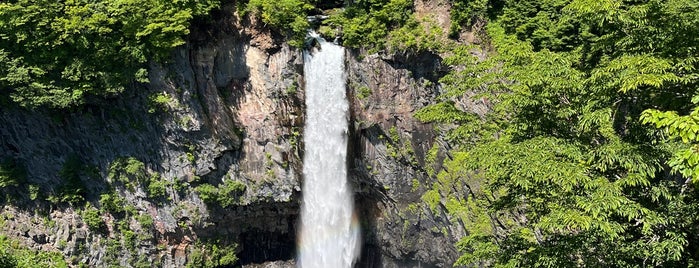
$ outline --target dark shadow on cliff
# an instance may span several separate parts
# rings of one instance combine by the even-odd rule
[[[383,257],[376,233],[376,220],[380,215],[381,212],[379,208],[382,202],[386,202],[388,198],[386,194],[378,184],[372,181],[370,172],[363,163],[361,155],[363,154],[362,139],[368,139],[369,142],[376,143],[380,142],[377,138],[381,129],[377,126],[373,126],[368,129],[361,129],[357,130],[354,125],[356,121],[353,113],[350,113],[350,124],[349,129],[354,131],[350,131],[349,136],[347,160],[348,166],[348,178],[349,182],[355,191],[354,200],[354,207],[360,224],[361,232],[361,252],[358,260],[353,267],[358,268],[375,268],[383,267]]]
[[[438,55],[428,51],[413,53],[397,53],[386,57],[382,57],[382,60],[389,64],[392,67],[396,69],[406,69],[410,71],[413,78],[419,81],[421,79],[425,79],[435,83],[448,72],[447,66],[442,66],[442,58]]]
[[[376,225],[376,220],[380,215],[380,211],[378,207],[379,202],[371,196],[359,193],[355,195],[355,209],[358,215],[362,236],[362,247],[359,259],[354,266],[356,268],[378,268],[383,267],[383,256],[377,240],[375,227]]]
[[[226,238],[238,244],[238,265],[256,264],[271,261],[290,260],[295,257],[296,247],[296,226],[300,209],[297,202],[281,203],[260,202],[251,204],[225,208],[209,205],[210,212],[213,216],[210,225],[195,229],[195,233],[202,235],[202,239]],[[293,200],[298,200],[296,195]]]

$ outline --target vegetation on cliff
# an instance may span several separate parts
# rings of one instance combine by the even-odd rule
[[[441,122],[451,143],[457,144],[433,188],[424,198],[434,208],[441,204],[457,222],[461,222],[468,233],[457,245],[463,254],[456,264],[504,267],[589,267],[696,266],[698,237],[695,229],[699,225],[696,182],[699,154],[696,149],[698,138],[696,96],[699,83],[699,35],[699,2],[693,0],[663,1],[595,1],[587,0],[511,1],[483,1],[483,6],[462,8],[473,13],[454,16],[463,20],[490,14],[486,30],[492,57],[483,61],[472,55],[473,47],[454,48],[445,63],[459,67],[443,78],[444,92],[441,102],[415,114],[424,121]],[[465,112],[457,105],[466,92],[478,92],[475,98],[490,107],[490,113],[481,116]],[[469,6],[470,1],[455,6]]]
[[[14,241],[3,235],[0,235],[0,267],[7,268],[21,267],[24,268],[38,268],[42,267],[61,268],[68,267],[68,265],[63,258],[63,256],[58,252],[33,250],[22,246],[18,241]]]
[[[438,124],[451,148],[433,186],[423,197],[431,210],[446,209],[454,223],[462,225],[467,234],[456,245],[463,254],[455,264],[503,267],[552,267],[595,266],[606,267],[673,266],[687,267],[699,264],[699,193],[696,189],[699,173],[699,0],[605,0],[451,0],[451,26],[446,33],[429,18],[416,18],[412,0],[360,0],[334,11],[322,24],[328,34],[338,35],[345,46],[410,54],[426,50],[447,56],[443,62],[453,68],[441,79],[442,93],[438,102],[415,113],[416,118]],[[219,1],[132,1],[66,1],[20,0],[0,3],[0,103],[11,101],[25,107],[70,108],[118,94],[131,84],[148,82],[147,61],[165,59],[172,48],[184,44],[191,20],[219,6]],[[225,208],[236,205],[246,186],[230,179],[217,184],[165,180],[134,158],[117,159],[110,165],[106,190],[91,202],[83,179],[97,172],[77,159],[69,158],[58,176],[65,182],[44,198],[52,204],[74,206],[89,229],[99,234],[106,229],[118,230],[123,235],[109,242],[107,258],[117,262],[120,248],[134,249],[136,240],[152,240],[153,218],[126,205],[118,192],[143,192],[143,199],[156,204],[169,203],[168,197],[189,186],[207,204]],[[317,11],[314,2],[299,0],[249,0],[243,10],[288,37],[292,45],[299,45],[310,25],[305,16]],[[0,266],[21,264],[24,260],[63,262],[57,253],[38,253],[21,247],[15,242],[0,236]],[[236,243],[221,247],[211,244],[197,244],[189,265],[231,265],[235,263]],[[26,169],[9,158],[0,160],[0,189],[24,187]],[[463,31],[477,30],[486,23],[480,45],[459,45],[443,36],[458,37]],[[464,107],[465,98],[475,92],[475,99],[490,108],[487,114],[469,113]],[[386,150],[415,166],[411,153],[392,146]],[[38,185],[30,185],[32,200],[40,196]],[[487,59],[475,56],[480,49],[490,53]],[[153,106],[166,102],[153,97]],[[103,215],[115,218],[105,222]],[[137,232],[129,226],[140,226]]]
[[[22,0],[0,3],[0,101],[4,103],[13,102],[28,108],[44,107],[56,109],[69,109],[117,96],[127,88],[136,84],[149,82],[147,62],[166,60],[172,48],[182,45],[190,31],[190,22],[197,17],[201,18],[220,5],[220,1],[162,1],[158,0],[140,1],[127,0],[111,1],[67,1]],[[343,44],[350,47],[368,47],[376,50],[386,48],[386,35],[406,24],[415,30],[418,25],[412,15],[412,1],[398,0],[355,1],[341,12],[336,12],[324,24],[335,29],[342,29]],[[300,0],[249,0],[237,4],[239,14],[257,17],[267,26],[284,35],[292,46],[300,47],[310,26],[307,15],[317,11],[316,2]]]
[[[189,32],[189,22],[196,16],[205,15],[213,8],[218,6],[219,1],[162,1],[158,0],[138,1],[130,0],[108,1],[67,1],[21,0],[0,3],[0,91],[6,102],[8,98],[25,107],[71,108],[85,103],[92,99],[117,95],[133,82],[148,82],[147,61],[154,59],[163,59],[171,49],[184,43],[184,38]]]

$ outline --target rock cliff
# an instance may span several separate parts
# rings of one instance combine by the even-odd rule
[[[0,232],[31,248],[61,252],[73,265],[138,267],[145,266],[179,267],[187,265],[231,265],[223,259],[228,252],[236,253],[238,264],[247,267],[292,267],[293,263],[302,178],[304,99],[301,51],[284,43],[279,35],[254,20],[238,18],[234,6],[226,6],[210,21],[197,24],[187,45],[176,50],[169,62],[150,65],[150,84],[133,86],[126,94],[101,105],[90,105],[71,112],[31,111],[9,107],[0,109],[0,159],[19,170],[21,183],[3,188]],[[362,222],[364,247],[358,267],[448,267],[457,257],[452,234],[456,232],[443,215],[434,215],[419,199],[431,183],[430,172],[443,156],[432,126],[418,122],[411,114],[432,101],[439,91],[436,81],[441,74],[440,56],[429,54],[402,56],[368,55],[358,50],[350,50],[347,55],[348,97],[351,103],[350,176],[356,191],[356,206]]]

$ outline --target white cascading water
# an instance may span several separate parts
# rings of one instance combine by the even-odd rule
[[[301,217],[301,228],[298,240],[298,253],[297,266],[303,268],[352,268],[360,249],[360,240],[358,222],[354,215],[352,193],[347,181],[347,167],[346,163],[348,132],[348,103],[346,97],[346,88],[344,64],[344,48],[326,41],[312,33],[312,38],[317,38],[321,48],[312,48],[308,51],[304,51],[304,70],[307,117],[304,135],[305,149],[303,173],[305,177],[302,190],[303,198]]]

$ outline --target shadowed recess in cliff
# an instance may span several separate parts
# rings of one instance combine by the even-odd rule
[[[360,250],[359,225],[353,210],[352,192],[347,182],[347,165],[346,161],[348,136],[348,111],[349,107],[346,97],[344,54],[344,48],[326,42],[315,34],[311,34],[319,44],[304,53],[304,73],[306,81],[306,98],[307,116],[304,139],[305,143],[304,167],[303,171],[305,179],[303,184],[302,225],[298,243],[298,265],[303,268],[327,267],[346,268],[352,267]]]

